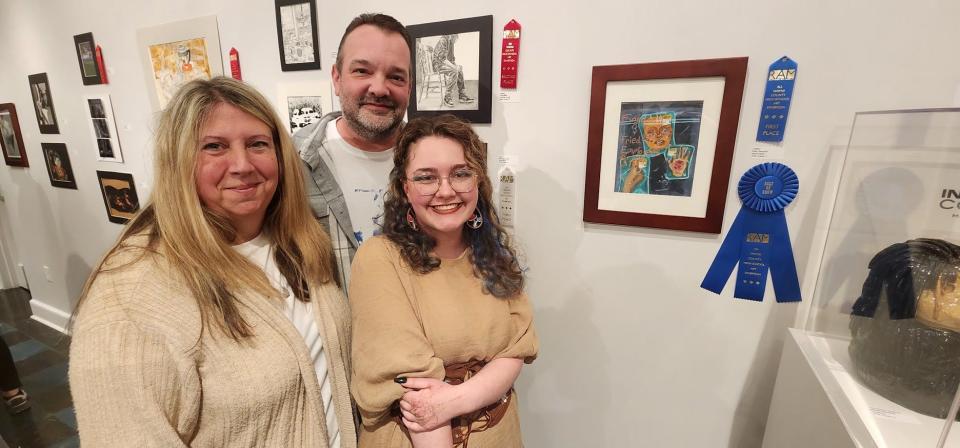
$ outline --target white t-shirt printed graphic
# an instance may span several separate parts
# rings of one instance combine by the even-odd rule
[[[325,151],[321,151],[321,155],[333,173],[343,193],[356,239],[360,242],[382,232],[383,216],[383,196],[389,182],[389,174],[393,167],[394,148],[379,152],[364,151],[349,144],[342,137],[336,127],[337,120],[331,120],[326,127]]]

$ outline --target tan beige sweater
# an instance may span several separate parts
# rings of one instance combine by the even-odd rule
[[[532,318],[532,309],[526,294],[502,300],[482,291],[481,282],[474,274],[468,251],[458,259],[442,261],[439,269],[424,275],[416,273],[401,259],[397,246],[381,235],[364,242],[357,253],[351,271],[350,300],[353,319],[353,365],[352,390],[363,420],[360,432],[360,447],[393,448],[411,447],[411,443],[400,424],[392,417],[391,410],[406,390],[392,380],[398,376],[444,378],[444,365],[475,360],[489,361],[498,358],[520,358],[529,363],[535,359],[539,346]],[[513,400],[504,418],[495,428],[469,436],[470,448],[510,448],[522,446],[517,401]]]
[[[195,300],[169,268],[161,255],[150,253],[128,266],[99,274],[74,324],[69,374],[81,441],[85,447],[327,447],[327,439],[322,402],[317,378],[303,338],[281,312],[281,302],[256,295],[237,297],[240,311],[256,335],[240,344],[216,331],[201,331],[201,316]],[[350,324],[348,308],[336,285],[311,286],[317,319],[329,360],[334,405],[340,426],[342,448],[356,447],[355,427],[348,389]],[[138,249],[127,249],[110,257],[108,268],[127,263],[143,252]]]

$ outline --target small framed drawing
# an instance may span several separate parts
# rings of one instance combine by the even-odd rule
[[[123,160],[109,95],[84,96],[84,107],[94,145],[98,152],[98,160],[123,163]]]
[[[413,41],[413,51],[411,55],[412,81],[411,97],[407,112],[411,118],[424,115],[435,115],[450,113],[473,123],[491,123],[492,81],[492,15],[454,20],[413,25],[407,27]]]
[[[40,131],[43,134],[59,134],[59,128],[53,104],[52,95],[49,82],[46,73],[39,73],[28,76],[29,84]]]
[[[6,165],[10,166],[25,167],[29,167],[27,156],[23,143],[16,110],[15,105],[11,103],[4,103],[0,105],[0,145]]]
[[[96,45],[92,33],[86,33],[74,36],[75,48],[80,68],[83,85],[92,85],[103,84],[99,66],[96,56]]]
[[[77,184],[72,169],[69,156],[66,145],[62,143],[41,143],[42,150],[51,184],[52,186],[60,188],[77,189]]]
[[[316,0],[275,0],[277,31],[282,72],[283,71],[312,70],[321,68],[316,15]]]
[[[181,86],[194,79],[209,79],[215,76],[223,75],[223,69],[216,15],[201,17],[137,30],[137,40],[146,81],[152,105],[154,111],[162,110]]]
[[[719,234],[721,229],[747,66],[747,58],[734,58],[593,67],[583,218],[587,222],[670,229]]]
[[[115,223],[124,224],[134,217],[139,209],[139,202],[133,178],[131,174],[126,173],[103,171],[97,170],[98,181],[106,209],[109,221]]]
[[[331,86],[328,81],[316,80],[279,83],[278,88],[278,112],[280,116],[287,118],[290,132],[295,133],[300,129],[320,120],[323,115],[332,111],[332,99]]]

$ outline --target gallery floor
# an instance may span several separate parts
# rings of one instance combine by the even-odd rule
[[[76,421],[67,380],[69,337],[40,323],[30,319],[29,293],[25,290],[17,288],[0,291],[0,334],[10,347],[24,388],[31,398],[31,410],[14,416],[4,410],[0,412],[0,447],[75,447],[79,446]]]

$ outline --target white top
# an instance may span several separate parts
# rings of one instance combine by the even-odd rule
[[[268,239],[261,234],[252,240],[232,247],[255,265],[262,268],[270,282],[277,290],[286,295],[284,310],[284,314],[291,322],[303,338],[314,365],[316,375],[321,388],[321,397],[323,401],[329,444],[330,448],[340,448],[340,434],[336,411],[333,408],[331,383],[328,373],[327,360],[323,347],[323,341],[320,334],[317,320],[314,316],[312,302],[305,303],[296,299],[286,280],[280,272],[273,256],[273,248]]]
[[[387,190],[390,172],[393,167],[394,148],[379,152],[364,151],[351,145],[344,140],[337,129],[337,120],[331,120],[326,127],[325,151],[321,151],[321,155],[330,168],[342,190],[356,238],[361,244],[364,239],[382,233],[383,215],[383,195]]]

